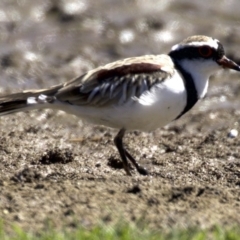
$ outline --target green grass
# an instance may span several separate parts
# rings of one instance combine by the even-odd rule
[[[179,240],[240,240],[240,231],[238,228],[234,228],[226,230],[216,227],[211,230],[199,230],[195,229],[173,230],[164,232],[158,231],[151,231],[147,229],[142,229],[135,227],[127,225],[119,225],[113,228],[105,226],[98,226],[90,230],[81,227],[75,230],[69,231],[65,231],[57,232],[53,230],[44,231],[39,233],[35,235],[24,231],[18,227],[13,227],[10,235],[3,231],[4,227],[0,227],[0,239],[3,240],[82,240],[80,239],[89,240],[136,240]]]

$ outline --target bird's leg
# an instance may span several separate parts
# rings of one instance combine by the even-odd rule
[[[124,136],[125,132],[125,129],[121,129],[118,133],[114,139],[114,142],[118,150],[120,155],[123,162],[123,165],[125,170],[127,174],[127,175],[131,175],[127,159],[128,158],[132,163],[140,174],[145,175],[147,175],[148,174],[146,169],[139,165],[136,161],[130,154],[123,146],[123,144],[122,140]]]
[[[139,173],[139,174],[144,175],[148,175],[148,171],[143,167],[139,164],[137,162],[126,149],[125,152],[125,153],[127,157],[132,163],[135,167]]]
[[[125,129],[121,129],[115,137],[114,140],[114,142],[118,150],[122,160],[123,164],[123,166],[127,174],[127,175],[131,176],[131,175],[127,159],[125,149],[124,149],[122,140],[124,136],[125,132]]]

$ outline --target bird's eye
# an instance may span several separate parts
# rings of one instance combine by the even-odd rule
[[[199,53],[201,56],[206,58],[211,56],[212,54],[212,48],[208,46],[203,46],[198,48],[199,52]]]

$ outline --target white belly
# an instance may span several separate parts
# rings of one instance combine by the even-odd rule
[[[163,126],[164,126],[176,118],[183,110],[186,105],[186,99],[187,99],[185,87],[182,79],[178,72],[175,72],[174,77],[158,84],[150,90],[141,95],[139,99],[132,99],[128,102],[121,105],[108,105],[100,108],[95,107],[79,106],[67,105],[65,109],[61,105],[61,109],[78,116],[90,122],[115,128],[124,128],[127,130],[132,130],[151,131]]]
[[[68,105],[66,109],[61,109],[81,117],[93,123],[120,129],[120,128],[124,128],[127,130],[134,130],[149,131],[154,130],[167,124],[176,118],[183,110],[186,105],[186,100],[187,98],[184,83],[178,72],[175,72],[174,77],[158,84],[150,90],[141,95],[139,99],[132,99],[128,102],[122,105],[115,105],[103,107],[71,106]]]

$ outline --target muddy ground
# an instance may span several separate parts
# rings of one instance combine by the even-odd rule
[[[57,230],[63,227],[74,228],[80,225],[88,227],[101,223],[110,224],[125,222],[143,224],[155,229],[165,229],[171,227],[199,226],[203,228],[210,228],[217,224],[224,226],[235,226],[240,224],[240,137],[230,130],[240,131],[240,107],[239,103],[240,83],[240,75],[229,71],[219,73],[211,79],[210,88],[206,98],[184,117],[164,128],[151,133],[132,132],[126,135],[125,142],[129,150],[149,171],[149,176],[141,176],[133,170],[131,177],[125,175],[120,162],[118,153],[112,141],[117,131],[103,127],[90,125],[73,116],[51,110],[35,111],[0,117],[0,217],[8,230],[11,224],[16,224],[27,230],[38,231],[52,224]],[[231,6],[225,1],[213,1],[206,6],[199,1],[171,1],[167,4],[162,1],[132,1],[128,3],[124,1],[70,1],[74,5],[68,6],[69,1],[6,1],[1,1],[1,25],[0,48],[1,70],[1,95],[26,89],[47,87],[67,80],[99,65],[121,58],[150,53],[168,52],[171,45],[191,34],[208,34],[221,39],[229,55],[238,63],[240,58],[239,17],[235,9],[239,9],[239,1],[233,1]]]

